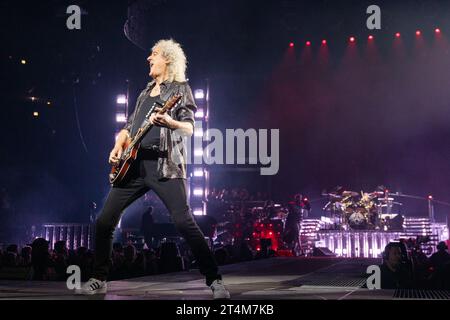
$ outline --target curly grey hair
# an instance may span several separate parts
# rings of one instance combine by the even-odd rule
[[[173,81],[183,82],[186,81],[186,72],[187,60],[184,52],[180,44],[172,39],[162,39],[155,43],[152,49],[153,50],[157,47],[160,49],[163,56],[165,58],[169,61],[168,68],[168,80],[172,82]]]

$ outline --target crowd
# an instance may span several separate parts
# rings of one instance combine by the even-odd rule
[[[64,241],[55,242],[54,249],[50,249],[47,241],[41,238],[36,238],[32,244],[20,248],[16,245],[8,245],[5,250],[0,250],[0,279],[45,280],[65,281],[68,276],[66,272],[69,265],[78,265],[81,270],[82,281],[89,279],[92,273],[94,265],[94,256],[93,251],[81,246],[75,250],[68,250]],[[396,242],[387,244],[383,256],[383,262],[380,267],[381,273],[381,285],[383,289],[450,289],[450,256],[447,245],[443,242],[439,242],[436,253],[428,257],[421,252],[418,246],[411,248],[408,242]],[[192,266],[189,256],[181,252],[179,247],[174,242],[166,242],[156,249],[143,249],[138,251],[134,245],[123,245],[119,243],[114,243],[111,264],[111,271],[109,280],[116,280],[185,270]],[[239,246],[228,245],[214,251],[218,264],[225,264],[249,260],[262,257],[255,256],[246,243],[242,242]]]
[[[75,250],[68,250],[64,241],[55,242],[54,248],[49,248],[48,242],[42,238],[36,238],[31,245],[26,245],[19,250],[18,245],[9,245],[4,250],[0,250],[0,279],[45,280],[67,280],[67,267],[71,265],[80,266],[82,281],[86,281],[92,275],[94,264],[94,252],[84,247],[79,247]],[[177,246],[173,243],[165,243],[156,249],[145,249],[138,251],[133,244],[125,245],[114,243],[111,265],[110,281],[129,278],[184,270],[189,266],[188,261],[181,256]]]
[[[380,268],[381,272],[381,288],[386,289],[450,289],[450,256],[446,242],[440,242],[437,246],[437,251],[428,257],[421,251],[419,243],[414,243],[413,239],[403,242],[393,242],[388,244],[385,249],[383,255],[383,263]]]

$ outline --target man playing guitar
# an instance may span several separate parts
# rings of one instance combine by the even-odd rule
[[[206,277],[206,283],[212,290],[214,299],[228,299],[230,296],[222,281],[214,256],[208,246],[201,231],[192,216],[187,201],[185,181],[186,177],[186,149],[182,136],[190,137],[193,133],[196,107],[190,87],[185,78],[186,58],[180,44],[172,40],[160,40],[153,46],[151,54],[147,59],[150,66],[150,75],[153,79],[138,97],[135,109],[126,125],[117,137],[116,143],[109,156],[109,163],[116,167],[120,164],[122,155],[126,147],[146,122],[154,125],[143,137],[139,144],[136,160],[132,164],[124,179],[118,184],[113,184],[103,208],[96,222],[95,253],[95,264],[93,277],[76,292],[82,294],[106,293],[113,234],[123,212],[127,207],[150,190],[154,191],[166,206],[177,229],[187,242],[198,262],[200,271]],[[154,104],[166,101],[175,96],[181,96],[180,103],[165,113],[158,112],[149,114]]]

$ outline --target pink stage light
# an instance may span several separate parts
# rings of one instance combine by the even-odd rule
[[[289,47],[293,48],[294,47],[294,43],[292,42],[290,42],[289,45]]]
[[[419,30],[416,31],[416,36],[420,36],[421,35],[421,31]]]
[[[396,38],[400,38],[401,35],[398,31],[395,35]]]
[[[369,35],[368,38],[368,40],[373,40],[374,39],[373,35]]]
[[[323,39],[325,40],[322,40],[322,44],[325,45],[327,44],[327,40]]]
[[[441,31],[439,28],[436,28],[435,31],[435,33],[439,34]]]
[[[355,43],[355,36],[354,38],[353,36],[349,38],[349,41],[353,43],[354,41]]]
[[[310,46],[311,44],[311,42],[310,41],[306,41],[306,46]]]

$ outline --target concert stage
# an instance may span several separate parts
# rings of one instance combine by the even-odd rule
[[[420,291],[370,290],[365,288],[367,266],[380,263],[380,259],[352,259],[323,257],[312,257],[310,258],[273,258],[240,263],[221,267],[226,284],[231,293],[233,300],[279,300],[283,299],[344,300],[363,300],[422,299],[450,299],[450,293],[442,291]],[[0,300],[10,299],[69,300],[95,300],[99,299],[112,300],[211,300],[211,294],[197,270],[192,271],[152,276],[109,282],[109,291],[107,295],[87,296],[77,296],[67,289],[64,282],[14,281],[0,281]]]

